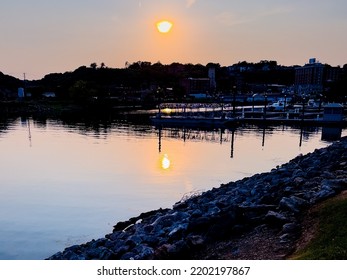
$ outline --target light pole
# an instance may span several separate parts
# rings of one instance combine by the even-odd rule
[[[161,115],[161,88],[159,87],[158,86],[157,91],[158,107],[158,113],[160,117]]]
[[[255,97],[259,94],[253,94],[252,97],[252,119],[254,116],[254,107]]]
[[[322,102],[322,99],[323,95],[321,94],[319,94],[319,112],[318,113],[320,114]]]
[[[267,94],[264,95],[265,99],[264,112],[263,118],[266,119],[267,107]]]
[[[302,114],[302,121],[304,121],[305,115],[305,106],[306,98],[304,95],[302,98],[303,105]]]
[[[236,117],[236,111],[235,113],[236,109],[235,105],[236,99],[236,95],[235,97],[236,93],[236,86],[233,86],[233,117]]]

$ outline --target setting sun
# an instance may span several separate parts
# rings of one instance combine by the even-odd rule
[[[160,33],[168,33],[171,29],[173,25],[173,23],[169,21],[163,20],[165,21],[160,21],[156,23],[157,28]]]

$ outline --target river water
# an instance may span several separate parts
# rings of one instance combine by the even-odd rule
[[[337,132],[333,137],[346,136],[346,131],[323,130],[322,128],[309,128],[303,129],[279,126],[265,129],[253,126],[246,126],[231,130],[225,129],[206,130],[173,128],[158,129],[148,124],[133,124],[126,121],[114,120],[87,122],[66,121],[49,119],[40,120],[17,118],[0,122],[0,148],[1,152],[0,169],[1,178],[0,193],[0,259],[15,260],[43,259],[69,246],[82,243],[99,238],[110,232],[116,223],[138,215],[142,212],[169,207],[184,197],[261,172],[266,172],[298,155],[311,152],[315,149],[327,146],[332,141],[324,139]]]

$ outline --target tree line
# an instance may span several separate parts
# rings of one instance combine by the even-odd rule
[[[111,97],[128,98],[136,92],[147,91],[146,99],[150,102],[166,89],[170,89],[170,97],[178,101],[183,99],[187,95],[181,81],[187,78],[208,78],[208,71],[211,67],[215,69],[216,87],[211,94],[228,93],[235,91],[242,93],[247,93],[251,91],[253,84],[278,84],[286,86],[294,85],[296,66],[281,66],[275,61],[263,60],[257,63],[240,62],[228,67],[222,66],[218,63],[198,64],[189,64],[174,63],[166,65],[159,62],[155,63],[140,61],[132,63],[126,63],[124,68],[110,68],[103,64],[92,63],[88,66],[82,66],[71,72],[46,74],[41,80],[27,81],[22,81],[13,77],[0,73],[0,98],[4,98],[6,92],[16,92],[18,87],[24,87],[26,91],[30,93],[33,99],[41,97],[43,92],[55,92],[57,99],[79,102],[87,102],[91,100],[104,100]],[[341,70],[341,78],[328,86],[332,96],[341,96],[347,94],[347,64]]]

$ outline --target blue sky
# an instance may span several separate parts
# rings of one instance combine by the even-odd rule
[[[305,64],[310,57],[315,57],[322,62],[335,66],[347,63],[347,1],[343,0],[261,0],[100,0],[0,0],[0,72],[19,77],[26,73],[28,79],[38,79],[49,73],[71,71],[82,65],[104,62],[108,67],[124,67],[126,61],[131,63],[139,60],[169,64],[173,62],[206,64],[211,61],[225,66],[241,61],[257,62],[264,59],[277,60],[280,65]],[[174,25],[172,31],[166,35],[158,33],[154,24],[161,19],[170,19]]]

